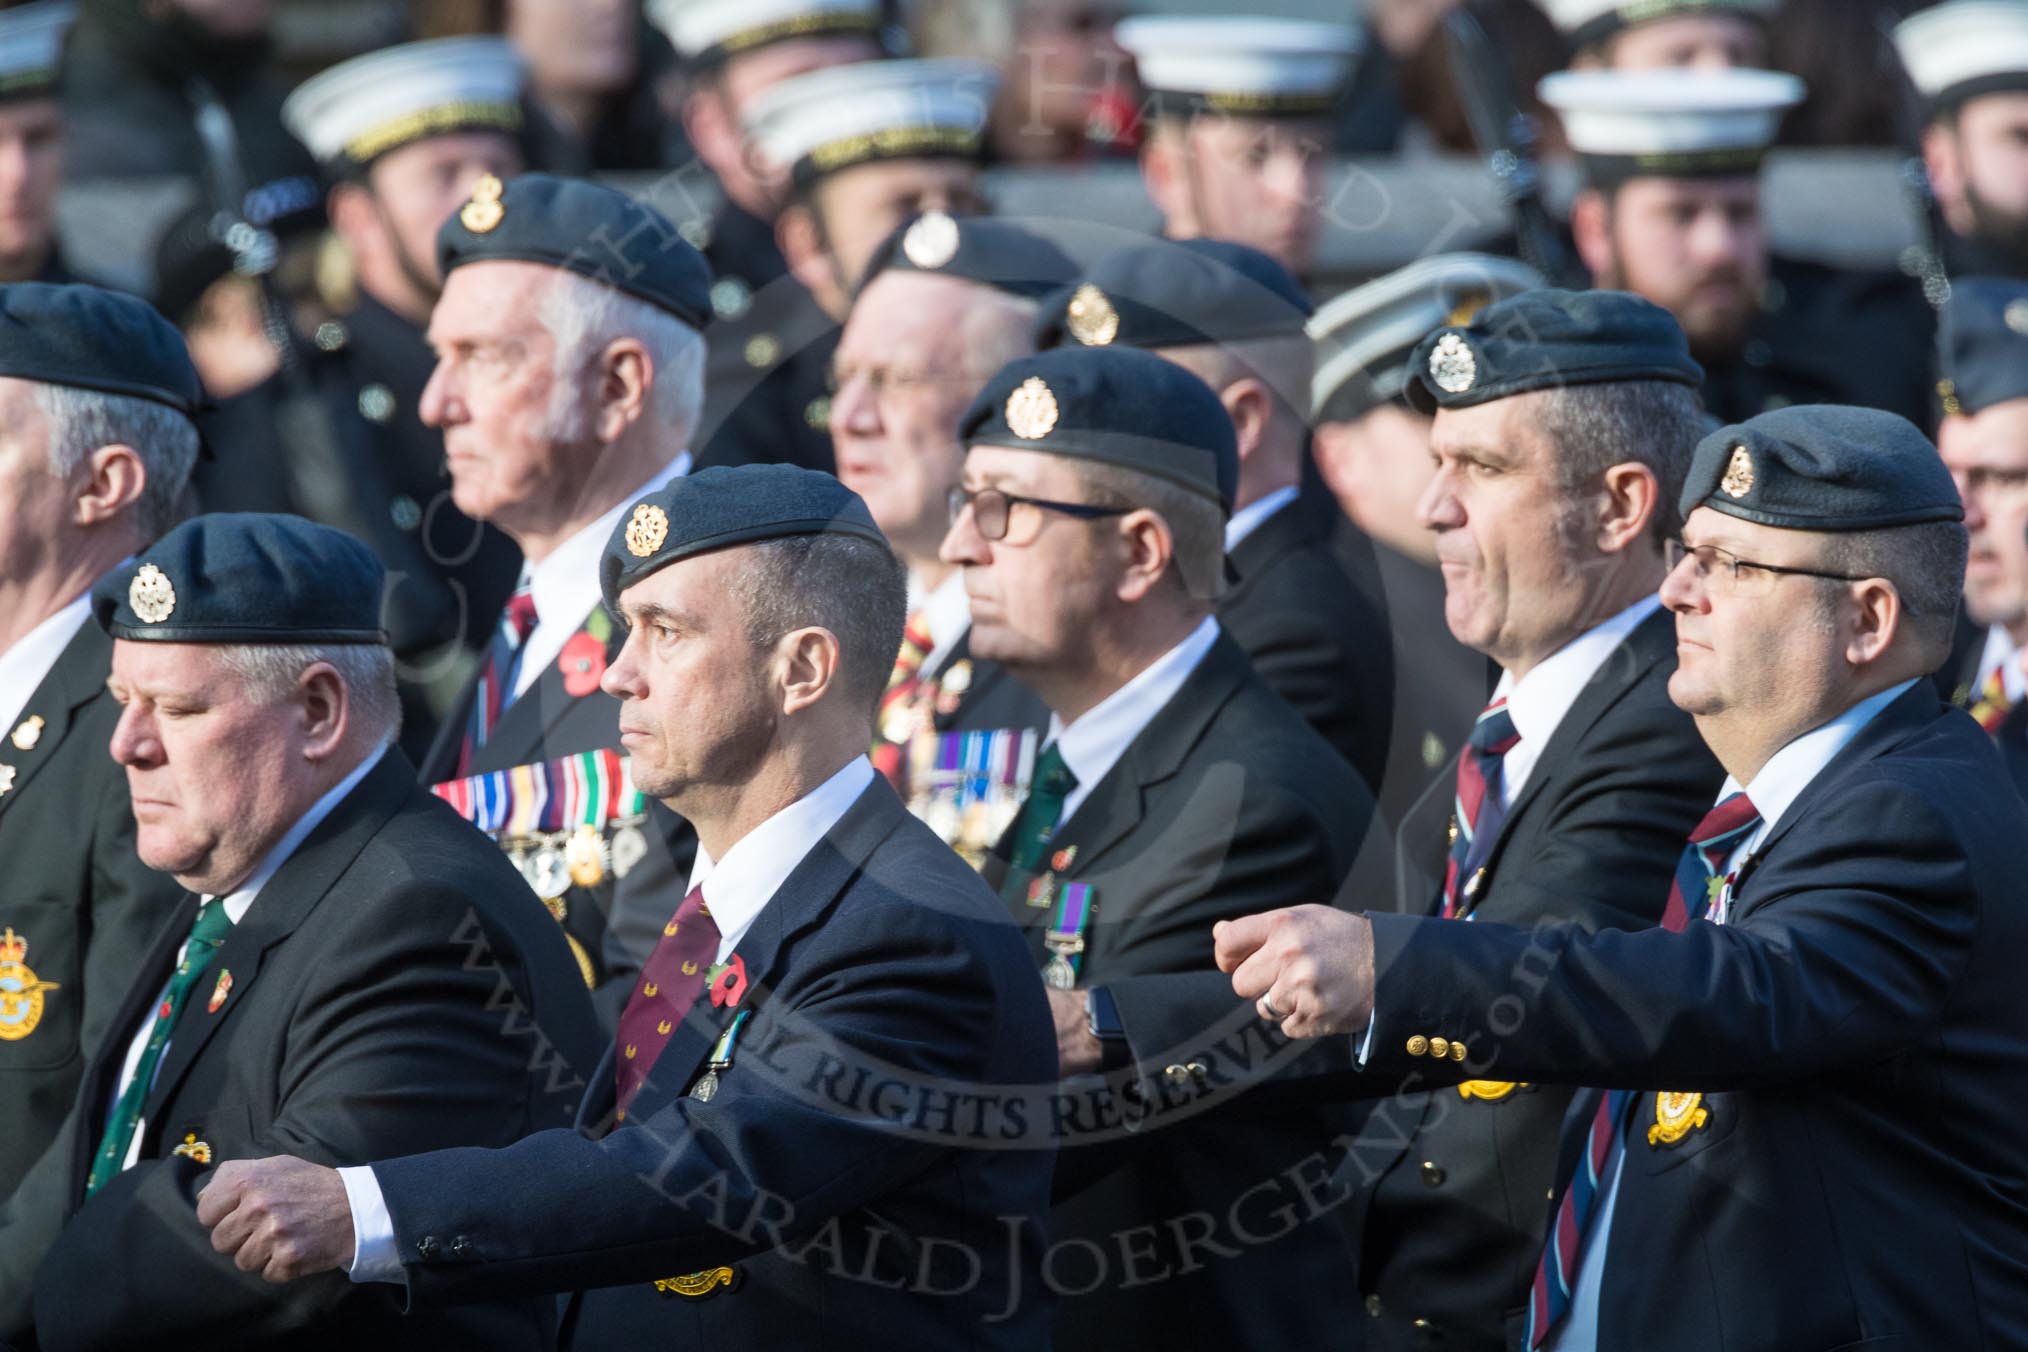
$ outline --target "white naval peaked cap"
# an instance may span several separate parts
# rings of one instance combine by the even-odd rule
[[[1954,106],[1981,93],[2028,89],[2028,0],[1952,0],[1914,15],[1895,27],[1893,40],[1912,81],[1933,106]]]
[[[745,128],[767,158],[790,171],[798,184],[870,160],[901,158],[976,158],[981,152],[986,118],[998,88],[998,71],[988,63],[959,59],[892,59],[858,62],[819,70],[776,83],[750,102],[743,117]]]
[[[1597,70],[1556,72],[1541,81],[1537,91],[1545,103],[1558,112],[1569,143],[1593,180],[1644,175],[1679,177],[1752,173],[1775,138],[1783,112],[1801,101],[1806,91],[1800,78],[1781,72],[1744,69],[1709,71],[1671,70]]]
[[[1364,46],[1363,31],[1354,25],[1307,20],[1242,16],[1191,16],[1147,15],[1124,19],[1114,29],[1115,40],[1134,57],[1141,84],[1161,101],[1165,111],[1187,112],[1201,109],[1237,115],[1266,116],[1314,115],[1327,109],[1350,79],[1354,62]]]
[[[524,121],[520,98],[525,78],[525,64],[506,38],[471,36],[413,42],[371,52],[341,63],[300,84],[283,103],[282,121],[322,165],[342,169],[360,168],[387,151],[432,136],[478,129],[518,134]]]
[[[40,96],[54,91],[64,36],[77,18],[77,6],[69,0],[41,0],[33,3],[0,10],[0,99]]]
[[[1537,0],[1540,7],[1578,49],[1601,43],[1624,29],[1661,19],[1692,15],[1731,15],[1766,20],[1778,6],[1778,0]]]
[[[1486,306],[1520,293],[1544,287],[1548,283],[1533,267],[1514,259],[1481,253],[1462,252],[1425,257],[1339,295],[1318,309],[1306,326],[1316,350],[1317,363],[1311,389],[1313,418],[1323,421],[1347,421],[1399,396],[1407,382],[1409,358],[1421,341],[1440,326],[1468,324]]]
[[[708,63],[784,40],[858,34],[877,38],[883,25],[879,0],[647,0],[646,16],[665,35],[685,61],[695,64]]]

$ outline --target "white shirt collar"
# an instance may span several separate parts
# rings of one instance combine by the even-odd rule
[[[43,620],[0,656],[0,729],[11,728],[27,709],[27,705],[90,614],[90,591],[84,593]]]
[[[1290,485],[1274,491],[1234,512],[1225,528],[1225,548],[1229,554],[1247,537],[1276,512],[1297,498],[1298,486]]]
[[[1077,785],[1066,798],[1059,821],[1068,822],[1091,791],[1109,773],[1152,719],[1171,701],[1214,644],[1220,632],[1216,618],[1206,617],[1188,636],[1096,706],[1066,727],[1058,716],[1052,715],[1047,740],[1055,742]]]
[[[959,569],[951,572],[923,601],[920,608],[925,615],[932,641],[932,648],[925,657],[922,667],[924,673],[934,672],[943,659],[964,637],[970,626],[969,601],[964,585],[963,571]]]
[[[606,545],[620,519],[637,500],[689,472],[692,460],[689,450],[684,450],[599,518],[572,534],[538,565],[523,568],[536,606],[537,625],[526,641],[515,681],[515,695],[523,694],[561,653],[564,645],[602,600],[598,568]]]
[[[717,959],[724,962],[768,903],[814,847],[824,838],[872,783],[875,774],[868,758],[858,756],[805,796],[774,814],[735,843],[722,860],[714,861],[702,847],[698,849],[689,882],[690,889],[702,886],[710,914],[722,934]]]
[[[386,754],[388,743],[383,743],[314,804],[279,841],[242,885],[223,899],[226,914],[235,925],[242,920],[262,888],[341,801],[364,779]]]
[[[1828,722],[1792,740],[1773,755],[1745,788],[1748,798],[1760,813],[1762,823],[1735,852],[1750,851],[1771,831],[1806,788],[1845,747],[1886,706],[1917,683],[1910,679],[1866,698]],[[1717,797],[1719,802],[1740,790],[1739,782],[1729,774]]]
[[[1565,715],[1611,654],[1624,642],[1628,635],[1660,607],[1659,597],[1651,594],[1574,639],[1534,667],[1518,683],[1504,671],[1494,693],[1495,700],[1504,696],[1520,740],[1502,759],[1502,796],[1509,807]]]
[[[2028,674],[2019,658],[2021,649],[2003,627],[1996,625],[1989,628],[1972,696],[1975,701],[1979,691],[1996,668],[2001,671],[2004,690],[2009,702],[2017,702],[2028,696]]]

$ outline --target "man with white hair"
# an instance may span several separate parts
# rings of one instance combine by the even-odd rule
[[[687,472],[701,397],[710,272],[667,218],[616,190],[533,173],[505,183],[484,178],[438,237],[444,290],[431,316],[429,338],[439,360],[420,401],[424,422],[443,431],[454,500],[461,511],[504,531],[527,560],[483,661],[422,765],[424,782],[487,785],[484,793],[445,792],[486,829],[500,831],[537,893],[559,910],[593,982],[605,931],[599,905],[563,897],[571,882],[590,888],[639,861],[647,847],[637,821],[624,821],[608,846],[605,829],[644,810],[625,788],[615,760],[603,774],[575,758],[619,747],[618,704],[598,683],[620,639],[599,597],[594,563],[625,506]],[[587,787],[569,821],[542,826],[544,808],[561,806],[564,779]]]
[[[176,902],[177,889],[136,860],[125,784],[105,752],[119,710],[105,690],[111,644],[86,621],[91,583],[161,533],[172,518],[199,446],[191,415],[202,395],[198,377],[176,332],[144,303],[91,287],[22,284],[0,287],[0,489],[9,505],[0,518],[0,730],[11,730],[0,745],[0,856],[10,860],[10,884],[0,902],[0,1198],[0,1343],[20,1341],[29,1328],[32,1273],[63,1219],[64,1127],[88,1058],[96,1052],[157,927]]]

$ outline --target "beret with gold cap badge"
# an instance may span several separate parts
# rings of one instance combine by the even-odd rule
[[[860,293],[885,271],[916,271],[972,281],[1026,300],[1041,296],[1076,274],[1077,266],[1059,247],[1039,234],[1007,221],[978,216],[962,217],[932,209],[895,229],[873,252],[859,283]]]
[[[1037,347],[1120,344],[1149,349],[1302,335],[1315,307],[1294,275],[1273,257],[1243,244],[1202,238],[1180,241],[1156,240],[1119,250],[1100,259],[1085,274],[1044,300],[1036,327]]]
[[[1994,405],[2028,397],[2028,281],[1999,277],[1965,277],[1951,279],[1951,294],[1939,318],[1939,394],[1945,414],[1972,415]]]
[[[1722,427],[1701,440],[1695,451],[1679,504],[1684,517],[1700,506],[1765,526],[1830,533],[1859,531],[1963,519],[1963,508],[1952,479],[1933,445],[1910,421],[1890,412],[1837,405],[1795,405],[1764,413],[1744,423]]]

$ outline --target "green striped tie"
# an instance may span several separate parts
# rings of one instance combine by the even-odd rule
[[[1001,893],[1010,905],[1025,899],[1028,884],[1038,871],[1060,820],[1066,799],[1079,783],[1069,769],[1055,741],[1040,752],[1031,780],[1031,788],[1017,818],[1010,860],[1011,866]]]
[[[159,1062],[190,993],[205,974],[234,924],[221,901],[213,896],[201,902],[181,962],[172,975],[135,1072],[112,1113],[88,1179],[88,1196],[120,1173],[135,1132]]]

